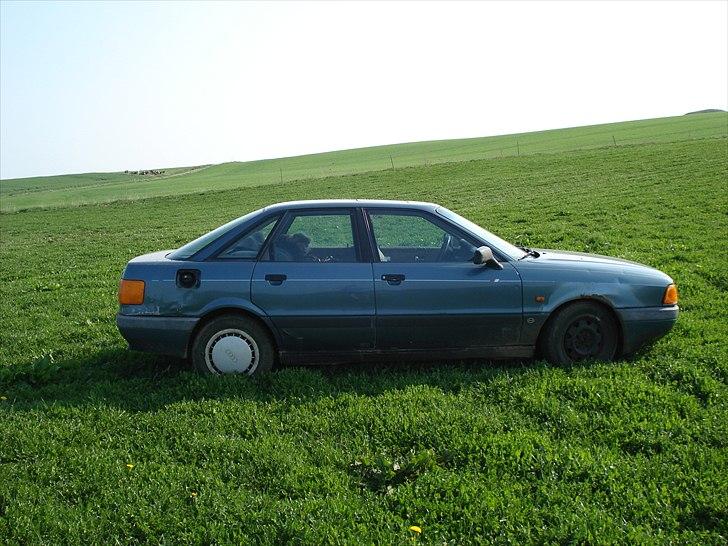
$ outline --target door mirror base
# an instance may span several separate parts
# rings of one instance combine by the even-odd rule
[[[475,250],[473,258],[473,263],[477,265],[486,265],[493,268],[498,269],[503,269],[503,266],[496,260],[494,256],[491,248],[487,246],[481,246]]]

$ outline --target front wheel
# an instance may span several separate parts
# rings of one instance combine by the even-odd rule
[[[270,335],[265,328],[256,321],[246,317],[233,315],[225,315],[212,320],[199,331],[193,343],[191,354],[191,359],[194,367],[198,372],[206,374],[235,374],[256,375],[270,371],[273,367],[275,360],[275,351]]]
[[[549,362],[557,364],[567,364],[575,362],[588,360],[607,361],[613,360],[617,352],[619,339],[619,333],[617,324],[612,314],[605,308],[598,304],[590,302],[579,302],[565,307],[549,320],[541,338],[541,351],[543,355]]]

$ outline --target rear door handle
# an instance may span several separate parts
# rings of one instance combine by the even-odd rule
[[[266,274],[264,279],[272,285],[280,285],[287,279],[287,275],[283,274]]]
[[[382,274],[381,279],[385,281],[391,285],[398,285],[402,283],[405,279],[405,274]]]

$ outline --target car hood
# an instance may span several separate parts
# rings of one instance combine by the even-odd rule
[[[538,260],[565,262],[581,262],[618,265],[626,265],[642,267],[649,267],[639,263],[628,260],[600,255],[578,252],[566,251],[547,249],[539,249],[536,251],[540,253]]]
[[[649,266],[628,260],[600,255],[568,251],[545,249],[536,249],[540,256],[531,260],[534,264],[539,263],[559,268],[575,270],[590,270],[620,272],[630,274],[658,277],[668,283],[672,282],[671,278],[662,272]]]

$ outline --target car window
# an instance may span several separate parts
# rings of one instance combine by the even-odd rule
[[[265,241],[273,229],[280,216],[274,216],[246,233],[218,255],[218,258],[229,259],[256,259]]]
[[[288,222],[287,226],[278,233],[272,241],[270,247],[269,259],[273,261],[300,262],[357,262],[357,257],[355,248],[352,218],[350,211],[334,212],[324,213],[304,213],[294,214]]]
[[[424,216],[391,212],[369,212],[369,218],[380,259],[385,262],[406,263],[466,262],[472,260],[476,246],[469,240],[464,238],[454,230],[444,229]]]
[[[515,260],[520,259],[527,255],[523,250],[508,242],[469,220],[443,207],[437,207],[436,212],[468,231],[480,237],[490,245],[494,245],[496,249]]]
[[[239,226],[253,218],[261,212],[262,209],[248,214],[244,216],[231,221],[213,230],[186,244],[169,254],[167,257],[174,260],[184,260],[189,258],[199,251]]]

